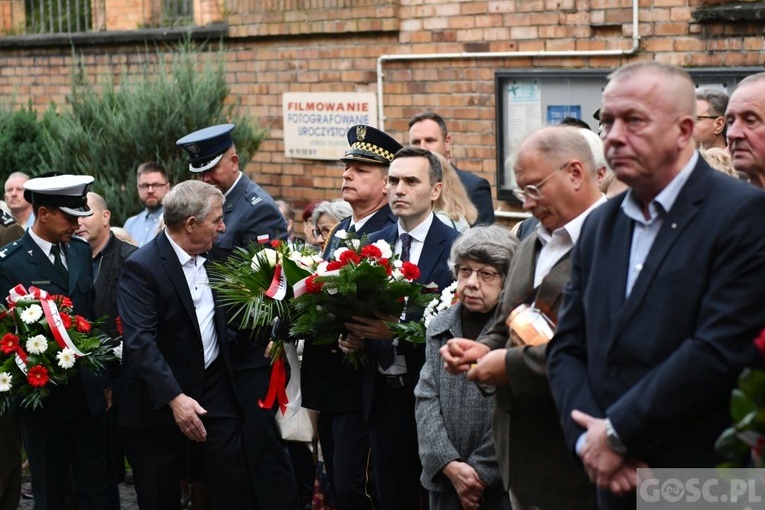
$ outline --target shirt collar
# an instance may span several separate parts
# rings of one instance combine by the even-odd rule
[[[53,243],[41,238],[30,228],[28,231],[30,235],[34,241],[40,248],[46,256],[50,255],[51,250]]]
[[[159,207],[153,210],[151,210],[147,208],[145,210],[145,219],[155,219],[159,217],[163,214],[163,207],[161,204]]]
[[[172,238],[169,234],[167,230],[164,232],[168,239],[182,267],[188,264],[194,266],[198,266],[204,264],[206,258],[200,255],[194,257],[190,255],[181,248]],[[192,262],[196,260],[196,263]]]
[[[543,245],[547,244],[553,237],[566,234],[569,238],[572,245],[576,244],[583,224],[588,215],[596,208],[607,201],[606,195],[601,194],[598,200],[577,216],[561,227],[550,233],[540,222],[537,227],[538,237]]]
[[[422,222],[409,232],[405,232],[399,220],[398,225],[398,233],[399,237],[402,233],[407,233],[415,240],[424,243],[431,226],[434,219],[434,215],[432,211],[431,211],[423,222]]]
[[[112,234],[111,232],[107,240],[107,241],[101,250],[92,258],[97,259],[98,259],[102,258],[107,249],[110,245],[114,236],[113,232]]]
[[[231,187],[224,193],[223,194],[225,198],[228,198],[228,196],[231,192],[236,186],[241,179],[243,174],[240,170],[237,178]]]
[[[631,219],[645,223],[649,223],[655,220],[662,211],[665,214],[670,211],[680,192],[689,178],[698,161],[699,155],[698,151],[694,151],[690,159],[677,175],[662,190],[651,202],[648,207],[650,218],[646,221],[642,211],[642,207],[632,189],[629,189],[622,202],[621,208],[625,214]]]

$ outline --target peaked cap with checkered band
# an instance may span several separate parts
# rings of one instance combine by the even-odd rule
[[[357,125],[350,128],[347,134],[350,147],[340,161],[357,161],[374,164],[389,166],[396,152],[402,148],[401,144],[387,134],[373,127],[365,125]]]

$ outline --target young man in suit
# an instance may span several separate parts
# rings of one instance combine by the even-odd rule
[[[318,433],[321,443],[334,503],[337,510],[359,510],[376,508],[377,497],[374,485],[369,483],[369,467],[370,452],[368,435],[362,411],[362,394],[363,372],[348,365],[337,345],[313,345],[307,341],[304,351],[301,375],[303,407],[318,410]],[[351,206],[353,214],[340,222],[329,237],[323,256],[327,261],[340,245],[340,238],[334,235],[339,230],[352,231],[357,238],[372,234],[397,221],[387,203],[386,186],[388,166],[401,145],[389,135],[370,126],[358,125],[350,128],[347,134],[349,148],[341,159],[345,166],[342,176],[342,196]]]
[[[730,395],[742,368],[762,358],[752,341],[765,325],[762,307],[765,297],[765,230],[765,193],[711,169],[698,154],[692,138],[695,112],[694,84],[683,69],[652,61],[630,64],[612,73],[604,90],[600,114],[607,158],[617,177],[632,189],[596,209],[587,220],[573,252],[571,279],[565,290],[556,334],[548,348],[548,375],[569,448],[578,454],[591,480],[598,485],[598,504],[603,509],[635,508],[636,467],[667,468],[715,467],[722,459],[715,449],[715,441],[730,422]]]
[[[106,372],[99,375],[80,367],[79,376],[66,385],[52,388],[41,409],[33,410],[21,408],[20,413],[32,478],[35,509],[64,509],[70,494],[79,509],[118,509],[119,505],[116,478],[108,467],[106,411],[111,404],[111,393]],[[70,296],[76,313],[90,319],[94,318],[94,288],[89,244],[73,235],[78,227],[78,217],[92,215],[86,200],[87,187],[95,180],[90,176],[60,175],[30,179],[24,183],[24,199],[32,205],[35,217],[34,223],[23,237],[0,250],[0,291],[6,294],[14,285],[35,286],[52,294]]]
[[[342,350],[358,350],[365,347],[370,354],[370,359],[364,371],[363,405],[368,427],[376,480],[380,498],[380,508],[388,510],[418,508],[424,493],[419,481],[422,468],[419,458],[414,407],[415,402],[414,391],[424,361],[425,345],[415,345],[394,337],[381,318],[355,317],[354,322],[345,324],[351,334],[339,344]],[[447,264],[450,248],[459,233],[435,218],[432,209],[433,202],[439,197],[442,186],[442,171],[439,161],[430,151],[416,147],[407,147],[397,152],[388,170],[387,187],[388,203],[399,221],[369,237],[370,243],[381,239],[390,243],[402,260],[417,264],[420,270],[420,278],[416,281],[423,284],[434,283],[442,290],[454,280]],[[389,321],[397,321],[398,317],[385,317]],[[419,317],[407,316],[407,320],[418,320]]]
[[[516,250],[505,285],[501,305],[487,334],[475,341],[459,338],[450,339],[441,353],[448,371],[455,374],[467,372],[468,379],[496,387],[497,402],[492,429],[499,464],[505,485],[509,489],[514,510],[537,508],[547,510],[588,510],[596,508],[595,489],[566,446],[548,384],[545,358],[546,344],[525,346],[507,325],[508,316],[521,305],[531,304],[556,323],[563,290],[570,274],[570,254],[587,216],[606,200],[598,189],[597,170],[591,149],[580,128],[553,126],[535,132],[522,142],[518,150],[514,169],[524,207],[541,220],[541,228],[534,229]]]
[[[197,181],[185,181],[172,189],[164,199],[166,230],[132,255],[125,263],[119,283],[118,307],[124,331],[123,370],[125,377],[120,422],[123,427],[125,450],[133,471],[139,507],[149,509],[178,508],[181,496],[179,483],[188,448],[192,458],[201,450],[213,508],[251,509],[245,459],[242,449],[242,421],[234,390],[224,312],[216,304],[215,296],[207,282],[206,256],[217,236],[225,231],[223,216],[223,195],[213,186]]]
[[[440,154],[451,161],[452,157],[451,150],[451,134],[448,133],[446,123],[441,116],[433,112],[425,112],[414,116],[409,121],[409,145],[420,147]],[[479,213],[476,224],[493,224],[495,220],[491,188],[487,180],[472,173],[458,168],[452,163],[469,196]]]
[[[254,492],[259,510],[295,509],[299,504],[298,488],[288,453],[275,420],[275,409],[261,409],[257,402],[267,394],[271,371],[270,359],[264,353],[268,338],[263,337],[271,330],[238,330],[238,324],[229,324],[233,368],[238,398],[245,415],[244,444]],[[188,154],[189,169],[196,178],[219,189],[226,198],[223,210],[226,229],[216,240],[211,259],[226,259],[236,247],[246,247],[251,243],[280,239],[286,241],[288,234],[287,223],[270,195],[240,170],[238,154],[231,134],[235,126],[230,123],[201,129],[185,136],[175,143]]]

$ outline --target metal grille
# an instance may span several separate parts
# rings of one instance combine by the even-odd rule
[[[90,31],[92,26],[90,0],[25,0],[26,18],[26,27],[27,33],[61,33],[84,32]]]

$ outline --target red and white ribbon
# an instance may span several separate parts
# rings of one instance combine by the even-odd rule
[[[286,276],[282,267],[281,264],[277,264],[274,271],[274,275],[271,283],[269,287],[265,292],[264,295],[278,301],[283,300],[287,292],[287,283]]]
[[[87,355],[77,348],[69,336],[64,325],[56,305],[54,301],[47,292],[33,286],[29,288],[28,292],[23,286],[19,284],[10,291],[7,301],[10,307],[14,308],[18,300],[27,296],[31,296],[40,301],[40,305],[44,313],[52,334],[55,340],[61,349],[68,348],[72,350],[77,357],[81,357]]]

